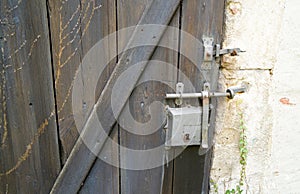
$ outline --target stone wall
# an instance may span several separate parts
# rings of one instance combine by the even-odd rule
[[[277,88],[272,87],[276,81],[281,79],[283,68],[276,68],[283,65],[278,63],[284,55],[282,48],[281,36],[282,23],[287,14],[285,8],[286,2],[283,0],[227,0],[225,14],[226,16],[223,48],[233,48],[237,47],[247,51],[236,56],[223,56],[222,68],[219,87],[221,91],[228,87],[235,85],[247,84],[249,88],[247,93],[236,96],[234,100],[219,99],[213,163],[211,175],[214,185],[218,187],[218,193],[225,193],[225,190],[235,188],[239,181],[241,169],[239,147],[240,131],[240,121],[239,114],[243,113],[246,130],[248,154],[246,168],[246,184],[243,189],[250,193],[272,193],[274,191],[282,191],[274,193],[283,193],[283,186],[279,183],[282,178],[275,181],[275,176],[283,176],[274,165],[280,160],[284,160],[283,156],[277,153],[278,149],[284,150],[280,146],[278,137],[272,137],[281,134],[285,130],[279,127],[283,123],[284,119],[277,122],[277,118],[280,110],[277,106],[285,106],[281,109],[292,109],[298,105],[284,104],[279,100],[284,97]],[[286,146],[290,146],[287,138],[286,140]],[[292,0],[288,3],[293,2],[297,4],[297,0]],[[273,156],[277,156],[276,160]],[[281,87],[276,84],[276,87]]]

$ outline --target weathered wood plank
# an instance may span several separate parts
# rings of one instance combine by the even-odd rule
[[[204,177],[203,175],[204,167],[205,155],[198,156],[198,152],[199,146],[192,146],[190,147],[189,147],[184,151],[175,159],[174,163],[174,167],[173,192],[175,194],[180,194],[184,193],[197,194],[202,193],[202,186]]]
[[[55,86],[56,90],[60,138],[62,162],[65,163],[77,139],[83,126],[76,126],[72,106],[72,93],[74,80],[77,76],[84,82],[88,79],[86,75],[77,75],[80,63],[90,48],[103,38],[116,30],[115,8],[114,1],[102,1],[98,0],[94,1],[53,1],[49,0],[49,6],[51,22],[52,42],[53,55],[55,67]],[[95,98],[90,91],[86,91],[84,87],[81,95],[83,108],[84,107],[82,119],[79,123],[84,123],[88,116],[94,104]],[[97,97],[102,91],[115,64],[113,60],[106,68],[105,72],[99,80],[98,88],[94,92]],[[108,45],[102,52],[108,55],[115,55],[116,51],[112,51],[115,46]],[[115,44],[115,38],[110,40],[110,44]],[[90,95],[85,95],[87,93]]]
[[[77,139],[79,134],[75,125],[72,109],[71,99],[72,95],[71,94],[72,86],[75,74],[78,67],[81,62],[82,56],[82,42],[81,35],[82,33],[81,18],[89,19],[90,9],[82,9],[80,0],[66,1],[48,0],[48,7],[50,18],[51,40],[54,68],[55,79],[56,99],[58,112],[59,128],[59,135],[61,158],[62,163],[64,164]]]
[[[171,161],[164,165],[163,174],[164,175],[163,178],[162,189],[161,193],[164,194],[173,194],[173,176],[174,162],[172,159]],[[172,149],[167,153],[169,156],[170,157],[174,157],[174,153],[175,154],[173,149]]]
[[[123,149],[123,147],[140,151],[156,148],[160,146],[164,147],[165,136],[163,128],[163,123],[165,118],[164,109],[164,96],[166,92],[173,92],[171,88],[162,81],[167,82],[174,88],[177,78],[178,50],[179,34],[179,29],[170,29],[165,32],[160,43],[167,45],[175,50],[171,50],[164,48],[157,48],[154,53],[151,59],[171,64],[171,66],[169,66],[150,61],[143,74],[139,80],[138,85],[134,90],[127,103],[126,107],[129,111],[123,111],[120,117],[121,122],[120,139],[120,162],[124,168],[120,171],[121,179],[121,189],[122,193],[161,193],[164,189],[163,185],[164,175],[163,169],[164,149],[162,149],[160,154],[154,156],[149,160],[155,160],[159,166],[144,165],[144,168],[130,169],[125,168],[133,165],[140,166],[145,159],[137,156],[133,157],[129,150]],[[120,1],[118,8],[118,24],[120,29],[125,28],[129,26],[136,25],[149,1],[145,0],[144,1],[128,0],[126,1]],[[172,26],[179,27],[179,11],[177,10],[170,24]],[[119,49],[123,48],[126,43],[126,38],[122,36],[118,36]],[[140,123],[141,126],[134,125],[129,123],[129,117],[125,114],[130,114],[135,121]],[[164,183],[167,185],[172,185],[172,178]],[[160,108],[154,107],[153,103],[161,103]],[[147,121],[153,123],[152,125],[146,125]],[[143,130],[148,135],[143,135]],[[148,78],[155,78],[152,80]]]
[[[220,43],[221,39],[223,19],[224,1],[212,0],[190,0],[188,1],[183,1],[182,20],[182,30],[191,34],[201,41],[203,36],[213,36],[215,41],[214,43]],[[209,150],[206,154],[199,156],[198,153],[199,146],[193,146],[187,148],[174,162],[174,185],[173,189],[174,193],[208,193],[208,188],[211,154]],[[219,64],[214,63],[210,69],[203,68],[202,64],[203,62],[203,50],[199,50],[199,53],[189,48],[190,44],[183,37],[181,40],[181,50],[186,53],[191,53],[190,57],[194,54],[197,64],[192,64],[190,60],[183,57],[180,60],[180,69],[184,74],[188,75],[188,79],[192,82],[193,86],[196,91],[201,91],[205,81],[209,82],[212,90],[216,90],[219,70]],[[212,110],[210,118],[210,125],[209,129],[210,133],[210,141],[213,134],[215,118],[215,109]],[[185,103],[198,105],[198,101],[186,101]],[[185,87],[185,92],[192,92],[194,88]],[[186,83],[188,82],[183,77],[179,76],[179,81]],[[216,102],[214,98],[211,102],[216,109]]]
[[[118,162],[119,150],[115,146],[111,145],[111,142],[106,142],[102,151],[101,152],[104,156],[97,158],[81,188],[79,193],[103,193],[108,194],[119,193],[119,169],[103,159],[108,158]],[[82,39],[82,46],[83,58],[92,46],[102,39],[107,37],[110,34],[116,32],[116,1],[106,0],[95,0],[96,4],[102,6],[95,14],[88,25],[88,21],[83,21],[83,26],[90,25]],[[96,97],[90,99],[86,104],[88,109],[93,106],[93,99],[97,100],[102,92],[117,62],[116,36],[110,38],[105,49],[101,50],[102,54],[106,51],[106,56],[110,56],[112,59],[106,66],[99,79],[97,84],[96,91],[84,91],[87,95],[94,94]],[[111,138],[118,143],[118,126],[116,125],[112,131]],[[82,3],[82,9],[89,5],[86,3]],[[83,80],[87,80],[90,74],[86,74]]]
[[[60,169],[59,152],[58,146],[53,85],[47,13],[46,4],[46,0],[18,1],[17,0],[9,1],[3,0],[0,4],[0,15],[1,21],[0,25],[1,69],[1,107],[2,117],[0,133],[1,142],[0,155],[0,193],[48,193],[50,190]]]
[[[63,193],[61,192],[72,193],[78,191],[81,183],[87,174],[96,157],[93,153],[100,153],[99,152],[103,146],[107,137],[116,121],[115,117],[118,117],[121,111],[137,82],[141,74],[146,67],[146,63],[143,63],[133,76],[127,82],[127,88],[121,88],[116,92],[121,92],[115,95],[119,97],[114,105],[114,113],[111,108],[111,95],[118,78],[126,69],[140,61],[147,61],[152,56],[155,46],[147,46],[145,47],[137,47],[123,53],[100,97],[97,102],[92,111],[89,118],[86,123],[82,132],[82,138],[89,138],[89,143],[94,146],[91,151],[94,152],[88,152],[86,146],[81,138],[77,141],[71,153],[52,190],[52,193]],[[165,1],[154,0],[140,20],[139,24],[160,24],[165,25],[169,23],[179,4],[179,0]],[[141,28],[137,27],[127,45],[129,48],[136,44],[135,40],[139,40],[153,43],[154,45],[158,43],[166,28],[164,27],[160,28],[155,31],[151,32],[151,36],[145,34]],[[99,126],[97,125],[99,118],[104,131],[99,130]],[[78,162],[79,158],[85,158],[85,161]]]
[[[114,146],[111,142],[106,142],[100,156],[97,159],[95,163],[91,169],[79,192],[81,194],[99,193],[110,194],[119,194],[119,171],[118,167],[112,165],[109,161],[119,161],[119,152],[118,147]],[[112,133],[110,137],[113,141],[118,142],[118,127],[117,124],[114,128]]]

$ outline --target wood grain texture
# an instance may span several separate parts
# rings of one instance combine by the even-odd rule
[[[205,164],[205,155],[199,156],[198,153],[199,146],[192,146],[190,147],[189,147],[184,151],[176,158],[174,162],[174,166],[173,193],[176,194],[188,193],[193,194],[197,194],[201,193],[203,181],[206,177],[203,176],[203,172]]]
[[[137,82],[141,74],[146,67],[146,63],[140,66],[136,74],[129,79],[127,85],[128,87],[125,91],[122,87],[122,94],[116,95],[120,98],[114,103],[115,108],[113,113],[111,106],[111,95],[115,85],[119,77],[126,69],[140,61],[147,61],[153,54],[155,46],[145,46],[143,47],[137,47],[127,51],[122,54],[119,61],[114,70],[103,91],[93,109],[86,123],[82,132],[83,138],[88,138],[90,143],[95,146],[90,150],[94,153],[99,153],[103,146],[114,125],[116,120],[115,117],[119,116],[121,111]],[[52,189],[51,193],[59,193],[63,192],[72,193],[78,191],[81,183],[87,174],[96,157],[91,152],[87,152],[86,147],[81,137],[76,143],[65,165]],[[165,25],[169,23],[179,4],[179,0],[166,1],[153,1],[152,3],[142,17],[139,24],[155,23]],[[127,45],[129,48],[135,44],[134,40],[140,40],[147,41],[151,40],[154,45],[158,43],[162,36],[166,28],[162,28],[150,34],[153,36],[147,36],[138,28],[136,28],[132,35],[132,37]],[[100,122],[104,130],[105,131],[100,131],[97,122]],[[78,162],[79,158],[86,158],[84,162]],[[159,9],[162,7],[166,9]]]
[[[72,106],[72,92],[75,78],[81,79],[84,84],[87,81],[89,74],[78,74],[78,69],[80,64],[90,49],[99,41],[116,30],[115,2],[107,0],[105,1],[95,0],[97,1],[71,1],[63,3],[58,1],[49,1],[49,7],[51,19],[53,57],[55,65],[55,72],[58,112],[60,136],[62,159],[63,164],[66,161],[77,139],[82,126],[76,126]],[[94,104],[95,99],[98,99],[116,63],[113,60],[105,69],[100,78],[96,91],[89,91],[89,87],[83,87],[82,96],[82,104],[77,106],[83,106],[81,123],[85,122]],[[98,170],[104,170],[107,172],[111,171],[117,173],[115,168],[106,164],[98,159],[91,173],[83,187],[82,191],[90,191],[97,190],[101,184],[92,184],[91,182],[98,180],[102,180],[108,176]],[[103,55],[111,56],[116,54],[115,46],[109,46],[117,43],[115,38],[108,41],[110,41],[102,51]],[[110,178],[112,186],[118,191],[118,185],[114,183],[119,179],[113,173]],[[83,72],[87,71],[84,66],[81,66]],[[84,151],[89,152],[85,146]],[[108,184],[105,189],[109,188]]]
[[[202,36],[212,36],[214,39],[214,44],[221,42],[222,29],[223,19],[224,1],[212,0],[214,1],[206,0],[191,0],[187,1],[183,1],[182,16],[182,30],[188,32],[202,42]],[[199,156],[198,151],[199,147],[192,146],[187,148],[174,162],[174,185],[173,189],[174,193],[208,193],[210,164],[211,156],[211,151],[208,151],[206,154]],[[218,74],[219,70],[219,64],[214,61],[210,69],[203,68],[203,48],[200,48],[199,53],[196,52],[190,49],[190,44],[183,37],[181,40],[181,50],[184,52],[188,52],[197,59],[197,64],[193,64],[190,60],[182,56],[180,59],[180,69],[184,74],[188,75],[188,80],[185,80],[184,78],[179,76],[179,81],[187,84],[187,81],[191,81],[196,91],[202,91],[203,83],[207,80],[211,86],[211,90],[216,91],[217,87]],[[214,98],[211,102],[215,108],[210,112],[209,143],[211,146],[213,134],[215,119],[216,100]],[[185,101],[186,104],[198,105],[197,101],[189,100],[191,101]],[[185,92],[192,92],[194,88],[185,87]]]
[[[1,68],[1,123],[0,136],[1,140],[0,157],[0,193],[48,193],[50,190],[60,169],[60,165],[55,112],[55,106],[51,65],[48,22],[46,4],[46,0],[18,1],[17,0],[9,1],[3,0],[0,4],[0,14],[1,22],[0,26]]]
[[[73,116],[71,100],[72,96],[71,93],[73,81],[78,67],[81,62],[82,56],[81,18],[88,18],[89,10],[85,10],[81,8],[80,0],[66,1],[66,3],[62,3],[62,1],[52,0],[48,0],[48,7],[50,18],[51,40],[54,67],[55,81],[56,97],[58,113],[59,129],[61,160],[64,164],[79,135],[77,130]]]
[[[120,193],[119,184],[119,169],[117,166],[113,166],[110,162],[111,160],[119,162],[119,149],[110,142],[106,142],[103,149],[91,169],[79,192],[81,194],[99,193],[110,194],[116,194]],[[118,124],[114,128],[110,137],[114,142],[118,143]]]
[[[106,142],[103,149],[100,154],[103,154],[97,158],[84,182],[79,192],[80,193],[96,193],[115,194],[119,193],[119,169],[108,162],[105,158],[109,158],[115,161],[118,161],[119,149],[114,146],[109,142]],[[97,0],[96,3],[102,7],[99,10],[93,17],[91,21],[90,26],[82,40],[82,50],[84,54],[88,52],[91,47],[95,45],[99,41],[105,38],[111,33],[115,33],[116,29],[116,8],[115,1],[108,0],[104,1]],[[100,76],[97,84],[96,91],[84,91],[83,93],[91,94],[91,93],[95,95],[94,99],[95,101],[99,98],[117,62],[117,58],[116,35],[115,37],[111,37],[107,40],[106,49],[99,51],[113,59],[107,64],[104,70]],[[113,141],[118,142],[118,125],[116,125],[112,131],[110,137]],[[94,105],[93,97],[86,104],[89,106],[88,109]],[[84,80],[87,80],[90,74],[86,74]],[[85,26],[88,24],[84,24]]]
[[[210,69],[203,69],[202,46],[199,50],[191,49],[191,45],[178,30],[139,28],[141,24],[160,24],[178,27],[194,36],[201,41],[203,35],[213,36],[216,44],[221,42],[224,1],[212,0],[185,0],[180,5],[180,0],[76,0],[72,1],[38,0],[27,1],[23,0],[2,0],[0,4],[0,170],[0,193],[49,193],[61,166],[60,161],[65,165],[50,193],[161,193],[165,194],[182,193],[208,193],[211,156],[211,149],[204,155],[198,156],[198,146],[189,147],[174,160],[164,166],[160,165],[152,168],[150,161],[154,160],[162,165],[167,156],[172,157],[180,150],[172,149],[167,152],[163,149],[159,154],[145,160],[149,156],[138,158],[134,157],[126,148],[143,151],[160,146],[164,147],[165,133],[163,126],[165,121],[164,106],[165,102],[164,97],[166,92],[172,92],[177,80],[186,83],[190,80],[197,91],[201,91],[204,81],[210,82],[212,90],[216,90],[219,68],[219,64],[215,61]],[[75,78],[79,78],[83,86],[90,83],[89,66],[79,66],[94,45],[109,34],[130,26],[137,26],[127,34],[119,33],[107,40],[101,54],[112,59],[105,67],[98,81],[95,91],[88,87],[83,87],[79,94],[82,101],[78,105],[82,110],[81,126],[75,125],[72,103],[72,91]],[[113,111],[111,105],[112,96],[117,81],[127,69],[136,67],[136,73],[124,78],[125,87],[117,89],[117,99]],[[139,41],[157,44],[162,43],[176,50],[152,46],[142,46],[124,50]],[[214,106],[210,115],[210,140],[212,139],[215,121],[216,102],[214,98],[211,102]],[[193,65],[190,60],[177,53],[176,48],[195,57],[197,62]],[[137,124],[127,123],[128,112]],[[198,101],[186,100],[185,104],[197,105]],[[112,166],[107,158],[111,159],[122,168]],[[142,168],[132,170],[144,162],[149,164]],[[135,64],[152,59],[153,61],[136,66]],[[88,147],[83,139],[88,139],[92,147]],[[100,132],[98,122],[102,124],[104,130]],[[192,88],[186,87],[184,92],[191,92]],[[54,81],[51,63],[51,56],[53,61]],[[82,139],[77,139],[81,131]],[[112,143],[120,143],[120,148]],[[182,76],[184,72],[188,80]],[[166,102],[173,107],[172,102]],[[168,65],[157,61],[169,63]],[[155,124],[149,126],[148,122]]]
[[[88,75],[78,74],[78,70],[81,63],[87,53],[96,43],[109,34],[116,30],[115,23],[115,10],[114,1],[102,1],[98,0],[94,1],[89,0],[85,1],[78,0],[74,1],[54,1],[50,0],[48,7],[50,14],[50,22],[52,42],[53,59],[55,66],[55,83],[60,135],[62,162],[64,163],[69,155],[77,139],[82,127],[76,126],[72,106],[72,93],[74,81],[77,77],[84,83],[87,79]],[[84,123],[91,111],[96,97],[90,95],[92,92],[84,90],[90,87],[84,87],[81,94],[83,108],[82,113],[83,114],[81,123]],[[106,74],[101,77],[102,85],[105,85],[105,81],[112,71],[114,63],[108,65]],[[108,45],[102,52],[108,55],[115,55],[115,51]],[[93,91],[94,96],[102,92],[103,86],[97,89],[97,91]],[[82,72],[86,72],[85,66],[81,66]],[[112,45],[117,40],[113,39],[111,42]],[[84,95],[88,93],[89,95]]]
[[[145,159],[144,157],[132,156],[128,150],[122,149],[123,147],[140,151],[156,148],[159,146],[164,146],[165,134],[163,127],[165,117],[164,110],[164,98],[165,92],[173,92],[172,89],[160,80],[167,82],[174,88],[177,78],[177,65],[178,53],[177,53],[179,38],[179,29],[170,29],[165,32],[160,43],[167,45],[175,50],[160,47],[156,48],[154,53],[150,60],[156,60],[171,64],[171,66],[167,66],[153,61],[149,63],[139,80],[137,85],[130,97],[125,107],[129,111],[123,111],[120,117],[121,122],[120,133],[120,163],[125,167],[141,166],[141,164]],[[163,168],[164,150],[162,149],[160,154],[148,159],[156,161],[161,165],[149,168],[145,162],[144,169],[135,170],[131,169],[121,169],[120,173],[121,189],[122,193],[152,193],[154,194],[164,192],[163,180],[164,174]],[[118,28],[125,28],[129,26],[136,25],[143,12],[149,4],[149,0],[138,1],[134,0],[128,0],[124,1],[120,1],[118,5]],[[170,26],[179,27],[179,11],[177,10],[172,19]],[[126,43],[126,39],[123,34],[118,37],[118,48],[122,49]],[[137,122],[141,125],[128,124],[127,114],[131,114],[132,118]],[[172,185],[172,178],[164,183],[166,185]],[[159,108],[153,106],[153,103],[161,103]],[[143,130],[148,135],[141,135]],[[147,125],[148,122],[154,123],[151,126]],[[149,81],[152,76],[155,80]],[[161,127],[155,128],[159,125]]]

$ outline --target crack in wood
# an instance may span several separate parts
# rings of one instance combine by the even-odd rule
[[[6,106],[7,102],[6,101],[6,84],[5,73],[5,69],[4,67],[1,73],[2,83],[1,91],[2,93],[2,103],[3,125],[3,135],[1,141],[1,148],[2,150],[5,146],[5,144],[8,134],[7,121]],[[2,52],[2,58],[4,62],[4,48],[1,48]]]

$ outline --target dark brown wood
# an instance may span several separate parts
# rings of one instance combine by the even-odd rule
[[[109,194],[118,194],[119,192],[119,171],[118,167],[114,166],[112,166],[109,162],[109,160],[105,162],[105,158],[110,158],[115,161],[119,161],[119,152],[118,147],[113,146],[111,143],[106,142],[102,151],[102,156],[96,160],[95,164],[94,164],[84,182],[81,189],[80,189],[79,193],[84,194],[98,193]],[[118,126],[116,125],[112,132],[111,137],[113,141],[118,142]]]
[[[126,150],[123,147],[141,151],[164,145],[165,137],[163,126],[165,116],[163,108],[165,92],[173,92],[171,88],[158,80],[161,80],[170,83],[174,89],[177,77],[178,52],[177,54],[179,38],[179,29],[165,31],[160,43],[167,45],[175,50],[163,48],[156,48],[151,60],[156,60],[172,64],[171,66],[157,65],[153,62],[149,62],[136,87],[130,97],[126,107],[134,120],[145,125],[139,126],[132,126],[124,124],[120,129],[120,163],[126,167],[129,166],[133,167],[136,164],[141,164],[144,158],[134,157]],[[122,193],[161,193],[163,188],[163,181],[164,173],[163,169],[164,151],[163,149],[160,155],[149,160],[155,160],[161,164],[151,168],[141,169],[136,170],[130,169],[121,169],[120,175],[121,177],[121,189]],[[129,26],[136,25],[143,12],[149,3],[149,0],[128,0],[124,1],[120,1],[118,5],[118,29],[125,28]],[[179,27],[179,12],[178,9],[169,25]],[[123,48],[127,41],[124,36],[118,36],[118,41],[119,49]],[[150,112],[150,108],[154,102],[161,102],[161,108],[154,111]],[[150,131],[150,135],[139,135],[131,132],[133,131],[138,132],[145,131]],[[150,77],[155,77],[158,81],[145,81]],[[156,123],[151,126],[146,125],[146,121]],[[165,184],[172,185],[172,179],[171,179]],[[162,127],[155,129],[158,123]],[[127,112],[123,114],[129,114]],[[122,114],[120,120],[122,120]]]
[[[168,151],[162,150],[154,159],[162,164],[150,169],[132,170],[148,157],[134,158],[126,148],[145,151],[158,146],[164,146],[165,134],[163,127],[165,121],[164,104],[174,107],[173,103],[164,101],[165,92],[172,92],[177,81],[185,82],[185,93],[194,91],[186,83],[191,81],[197,91],[201,91],[204,81],[210,82],[212,90],[216,90],[219,69],[219,65],[216,61],[209,70],[202,67],[202,47],[195,49],[179,30],[170,30],[151,28],[141,28],[136,24],[169,24],[189,33],[201,41],[203,35],[213,36],[216,43],[221,43],[224,1],[212,0],[185,0],[180,4],[179,0],[66,0],[62,1],[50,0],[34,0],[30,2],[23,0],[2,0],[0,4],[0,184],[0,193],[49,193],[52,186],[52,193],[161,193],[165,194],[182,193],[208,193],[209,179],[212,150],[202,155],[198,155],[198,146],[189,147],[174,160],[163,166],[163,160],[173,157],[183,150],[173,148]],[[72,103],[72,91],[75,78],[87,85],[90,74],[80,73],[89,71],[88,66],[79,66],[92,47],[103,38],[119,29],[125,28],[130,26],[134,27],[126,34],[117,33],[109,39],[99,53],[112,59],[106,66],[99,79],[95,91],[90,91],[90,87],[83,87],[79,95],[81,100],[78,106],[82,108],[81,125],[75,125]],[[118,89],[118,97],[113,114],[111,106],[111,97],[113,89],[120,75],[128,68],[142,61],[151,60],[169,62],[171,66],[158,65],[153,61],[136,67],[138,72],[125,78],[126,87]],[[195,64],[183,55],[179,56],[177,51],[152,45],[123,50],[127,46],[135,45],[136,39],[157,44],[162,43],[196,58]],[[215,108],[211,111],[209,135],[211,141],[215,124],[216,100],[212,101]],[[126,125],[126,109],[139,124],[139,126]],[[94,147],[87,147],[86,142],[78,138],[80,131],[83,138],[87,138]],[[160,126],[155,129],[145,124],[150,121]],[[199,105],[198,101],[188,100],[184,104]],[[61,163],[65,164],[54,186],[53,185],[61,167]],[[99,131],[98,119],[105,130]],[[134,134],[142,131],[151,133],[146,135]],[[112,159],[117,166],[113,166],[107,158]],[[162,104],[158,107],[152,105],[158,102]],[[183,77],[183,72],[188,80]]]
[[[171,161],[164,165],[163,172],[163,173],[162,192],[160,193],[165,194],[172,194],[173,192],[173,178],[174,160],[171,160]],[[170,157],[174,157],[174,153],[175,154],[173,149],[172,149],[167,153],[169,156]]]
[[[192,146],[190,147],[189,147],[178,156],[174,162],[174,167],[173,192],[175,194],[189,193],[190,194],[197,194],[201,193],[202,189],[203,180],[204,178],[203,173],[205,162],[205,155],[198,156],[198,152],[199,146]]]
[[[103,157],[111,158],[115,161],[118,161],[119,150],[110,144],[110,142],[106,142],[102,151],[100,153],[106,155],[100,158],[97,158],[81,188],[79,193],[101,193],[110,194],[119,193],[119,169],[105,161]],[[94,15],[89,24],[88,25],[88,21],[84,21],[83,26],[90,25],[86,32],[82,38],[82,46],[83,58],[91,47],[95,45],[96,43],[110,34],[115,33],[116,29],[116,8],[115,1],[107,0],[98,0],[95,1],[97,5],[101,5],[101,8]],[[114,56],[117,56],[116,37],[110,37],[109,42],[104,50],[101,50],[102,53],[106,52],[105,56],[110,56],[114,60],[107,64],[105,69],[99,79],[95,93],[95,100],[97,100],[102,92],[117,62],[117,58]],[[112,131],[111,137],[114,141],[118,142],[118,125],[116,125]],[[91,99],[90,101],[86,102],[89,108],[93,106]],[[86,3],[81,5],[83,8],[89,5]]]
[[[55,71],[58,113],[60,136],[62,159],[63,164],[69,155],[79,135],[78,131],[82,130],[80,126],[75,125],[71,99],[73,86],[75,78],[86,81],[86,76],[78,75],[78,69],[81,62],[87,53],[95,44],[106,36],[116,31],[116,25],[115,1],[105,1],[98,0],[94,1],[67,1],[63,4],[62,1],[49,1],[49,9],[51,18],[52,40],[53,57],[56,69]],[[101,183],[93,184],[93,181],[106,179],[110,180],[110,185],[106,181],[107,187],[101,189],[118,190],[118,184],[114,183],[118,181],[117,169],[97,159],[95,165],[82,188],[82,192],[87,191],[100,191],[98,186],[102,186]],[[99,80],[98,86],[94,97],[90,91],[83,91],[82,97],[82,106],[85,107],[83,119],[87,118],[94,104],[94,99],[98,99],[115,65],[115,61],[112,61],[106,68]],[[111,46],[116,43],[116,37],[110,40],[109,44],[101,52],[107,56],[116,55],[116,46]],[[108,172],[112,172],[110,178],[99,170]],[[86,93],[90,94],[87,96],[83,95]]]
[[[115,105],[116,109],[112,112],[110,103],[111,101],[111,96],[113,88],[118,78],[123,72],[127,68],[136,63],[142,61],[147,61],[151,56],[156,46],[148,46],[144,47],[137,47],[123,53],[104,89],[92,111],[83,129],[82,134],[83,137],[90,138],[90,144],[95,145],[92,152],[97,153],[102,149],[106,139],[106,134],[110,134],[112,128],[116,120],[115,117],[118,117],[122,109],[135,86],[141,74],[146,67],[146,63],[140,66],[140,67],[136,74],[131,77],[128,81],[128,89],[123,91]],[[53,187],[51,193],[73,193],[77,191],[88,172],[96,157],[96,156],[89,152],[82,139],[80,138],[76,143],[65,165]],[[165,25],[169,23],[179,4],[179,0],[174,0],[170,1],[153,1],[145,12],[140,21],[139,24],[155,23]],[[155,32],[151,32],[151,36],[147,36],[137,27],[133,33],[132,37],[127,45],[129,46],[134,43],[134,40],[142,40],[146,41],[150,38],[154,45],[158,43],[164,32],[165,28],[161,28]],[[100,131],[95,123],[97,123],[98,117],[105,132]],[[85,161],[78,162],[80,158],[85,158]]]
[[[0,132],[0,193],[49,193],[50,190],[60,169],[57,128],[55,114],[55,106],[52,73],[50,48],[48,22],[46,4],[46,0],[19,1],[17,0],[10,1],[4,0],[0,2],[0,24],[1,82],[1,113],[0,121],[1,125]]]
[[[80,15],[86,13],[81,11],[80,2],[79,0],[72,1],[72,3],[68,2],[62,5],[62,1],[50,0],[48,2],[48,7],[50,19],[51,39],[52,52],[53,56],[55,83],[57,107],[58,111],[60,146],[62,164],[65,162],[78,136],[78,132],[75,125],[72,112],[70,91],[74,76],[75,73],[80,63],[81,55],[81,47],[80,20]]]
[[[183,1],[182,16],[182,30],[191,34],[202,42],[203,35],[214,37],[214,43],[220,43],[221,39],[223,19],[224,1],[212,0],[190,0],[186,1]],[[193,146],[187,148],[174,162],[174,185],[173,189],[174,193],[208,193],[211,153],[209,150],[206,154],[199,156],[198,153],[199,146]],[[219,63],[214,62],[210,70],[203,67],[203,50],[200,49],[198,54],[194,50],[190,48],[190,43],[182,37],[181,42],[181,50],[185,53],[189,53],[197,58],[197,64],[193,64],[188,58],[181,57],[180,62],[180,69],[184,74],[188,76],[189,81],[191,81],[196,91],[201,91],[205,81],[209,82],[211,86],[211,90],[216,90],[219,70]],[[215,120],[215,114],[216,102],[214,98],[211,102],[215,107],[210,115],[210,125],[209,130],[210,132],[209,139],[210,146],[213,133]],[[187,104],[197,105],[198,101],[186,101]],[[188,81],[179,75],[179,81],[186,83]],[[192,88],[185,87],[185,92],[193,92]]]
[[[71,95],[73,80],[82,58],[82,28],[84,28],[81,24],[81,19],[90,20],[89,15],[91,11],[90,9],[82,8],[81,5],[80,0],[68,1],[63,2],[64,1],[50,0],[48,2],[48,7],[50,19],[51,41],[54,67],[55,81],[56,97],[58,113],[59,126],[59,130],[61,158],[62,163],[64,164],[77,139],[79,134],[74,121],[71,102],[72,94]]]

